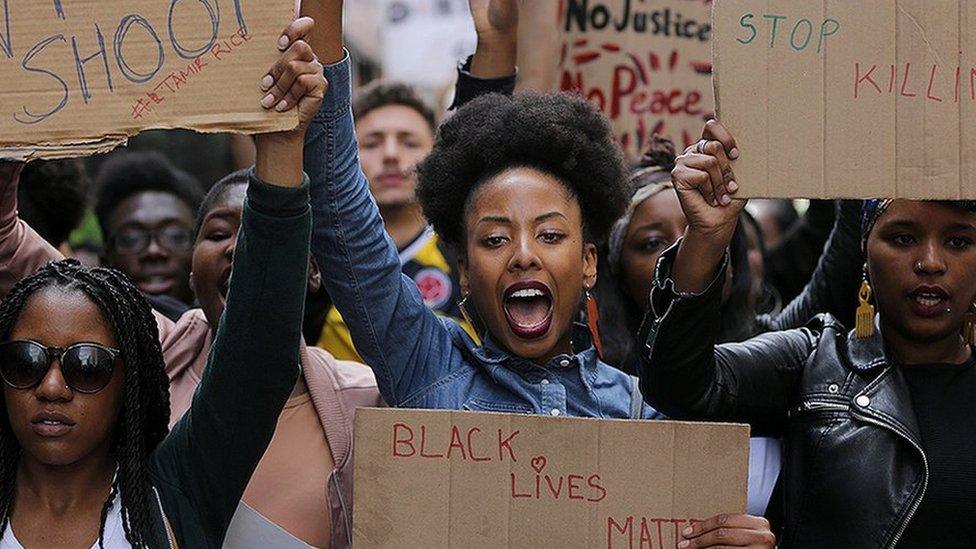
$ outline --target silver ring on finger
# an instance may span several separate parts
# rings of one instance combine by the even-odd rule
[[[695,147],[695,151],[699,154],[706,154],[705,149],[704,151],[705,147],[709,142],[710,141],[706,139],[702,139],[697,142],[697,143]]]

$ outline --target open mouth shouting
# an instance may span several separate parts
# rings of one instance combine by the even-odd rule
[[[950,297],[947,291],[940,287],[936,286],[919,286],[909,294],[909,303],[914,313],[920,316],[927,317],[935,317],[943,314],[948,311],[950,304]]]
[[[552,293],[548,286],[541,282],[535,281],[523,281],[512,284],[505,290],[503,305],[506,319],[511,330],[517,337],[525,339],[535,339],[543,337],[549,330],[552,324],[553,308]]]

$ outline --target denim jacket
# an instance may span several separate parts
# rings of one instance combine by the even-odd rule
[[[313,236],[312,251],[321,269],[327,291],[347,323],[358,352],[375,373],[380,392],[389,405],[400,407],[467,410],[608,418],[629,418],[635,386],[630,376],[600,361],[584,327],[577,327],[573,339],[578,350],[575,354],[558,356],[543,367],[505,352],[488,338],[483,346],[475,343],[455,321],[437,316],[424,305],[414,283],[403,275],[395,246],[389,238],[359,163],[352,112],[349,64],[348,59],[324,69],[330,85],[322,108],[306,135],[305,168],[312,180]],[[648,405],[643,405],[640,415],[648,419],[662,417]]]

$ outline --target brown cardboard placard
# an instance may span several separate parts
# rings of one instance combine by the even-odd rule
[[[0,0],[0,134],[0,158],[23,159],[70,157],[106,151],[125,142],[127,137],[146,129],[184,128],[207,132],[228,131],[255,133],[290,129],[297,125],[297,113],[282,115],[261,109],[259,82],[278,56],[276,41],[294,15],[294,0],[26,0]]]
[[[632,159],[640,156],[653,132],[672,139],[679,150],[698,140],[704,123],[713,113],[713,94],[711,82],[711,31],[710,0],[561,0],[558,12],[561,48],[558,53],[557,89],[578,91],[597,106],[611,119],[617,138],[627,157]]]
[[[357,547],[480,547],[654,547],[675,547],[678,534],[689,522],[719,514],[746,511],[749,441],[748,425],[586,419],[468,412],[395,409],[359,409],[356,415],[353,543]]]
[[[976,3],[959,0],[872,0],[868,2],[764,0],[741,0],[714,4],[714,54],[716,95],[719,118],[736,137],[742,157],[733,164],[741,196],[830,198],[896,197],[922,199],[976,198],[976,70],[976,34],[967,29],[976,21]]]

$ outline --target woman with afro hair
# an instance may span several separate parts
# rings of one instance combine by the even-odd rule
[[[465,105],[441,127],[432,153],[419,167],[418,198],[426,216],[440,236],[457,250],[463,307],[482,339],[479,344],[454,321],[437,316],[425,306],[413,281],[403,277],[395,246],[385,235],[383,223],[357,159],[347,73],[328,72],[334,101],[325,106],[330,128],[305,154],[327,166],[313,171],[312,202],[315,218],[312,253],[323,268],[323,282],[349,327],[356,349],[375,373],[382,397],[391,406],[606,418],[660,418],[659,413],[644,404],[633,378],[601,361],[591,332],[577,321],[597,277],[597,247],[626,207],[628,196],[624,164],[606,119],[583,99],[569,95],[486,95]],[[773,537],[763,518],[733,516],[705,524],[723,524],[734,545],[772,547]],[[705,534],[691,546],[706,547],[715,542]]]

